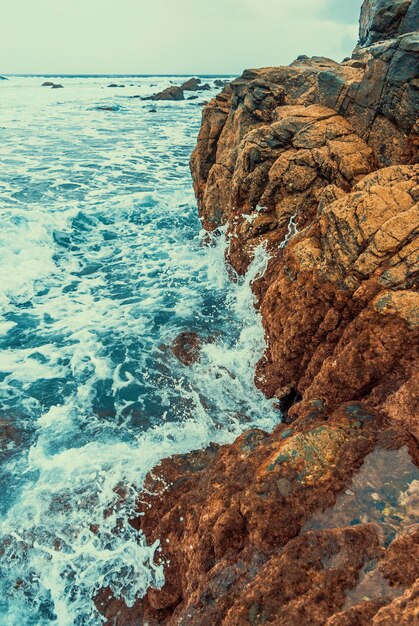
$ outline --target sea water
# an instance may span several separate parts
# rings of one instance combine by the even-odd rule
[[[128,524],[145,476],[163,457],[233,440],[240,432],[253,426],[270,429],[279,418],[271,404],[253,385],[254,368],[264,349],[263,328],[253,306],[250,280],[263,272],[268,258],[261,248],[246,277],[232,283],[224,266],[225,238],[222,233],[209,243],[200,228],[188,165],[200,125],[203,101],[216,93],[213,77],[202,79],[213,88],[193,100],[153,103],[130,96],[147,95],[186,79],[179,77],[13,77],[0,82],[0,430],[1,461],[0,618],[1,626],[101,624],[92,598],[104,586],[131,605],[150,587],[164,584],[163,570],[154,561],[158,543],[151,545]],[[185,329],[206,338],[199,363],[186,367],[173,356],[169,344]],[[45,79],[63,84],[63,90],[40,86]],[[108,88],[112,82],[126,87]]]

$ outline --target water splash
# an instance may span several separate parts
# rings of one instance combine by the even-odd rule
[[[290,240],[298,233],[298,229],[296,224],[295,222],[297,213],[291,215],[287,227],[287,231],[283,240],[279,245],[279,249],[284,249]]]

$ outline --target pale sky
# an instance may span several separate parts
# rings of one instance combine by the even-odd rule
[[[130,73],[134,74],[173,73],[193,74],[204,73],[241,73],[244,68],[288,64],[300,54],[327,56],[339,61],[350,54],[357,40],[357,22],[361,0],[4,0],[1,4],[0,73]]]

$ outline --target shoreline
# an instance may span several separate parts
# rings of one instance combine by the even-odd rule
[[[96,601],[109,623],[187,624],[279,624],[341,625],[411,623],[417,616],[419,534],[417,528],[419,441],[417,398],[418,295],[415,285],[418,210],[415,123],[418,105],[414,89],[417,48],[417,16],[413,1],[392,7],[392,20],[380,11],[381,1],[365,0],[361,13],[359,42],[352,57],[339,64],[328,59],[300,57],[288,67],[247,70],[206,106],[191,167],[201,220],[208,231],[226,225],[230,242],[226,260],[239,275],[245,273],[258,246],[265,245],[271,256],[265,275],[253,285],[269,345],[255,372],[257,385],[281,407],[286,419],[269,434],[257,429],[245,432],[233,443],[166,459],[146,478],[146,489],[132,523],[150,542],[161,539],[165,582],[162,590],[152,589],[130,609],[104,591]]]

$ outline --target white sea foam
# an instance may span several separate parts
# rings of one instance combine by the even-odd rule
[[[41,79],[12,79],[3,94],[9,105],[0,111],[0,126],[6,136],[0,145],[0,192],[3,198],[0,258],[4,270],[0,287],[0,398],[2,415],[20,432],[1,474],[5,496],[2,503],[2,599],[0,603],[0,622],[8,626],[94,624],[102,622],[91,599],[100,588],[107,586],[130,605],[150,586],[163,584],[163,570],[153,562],[157,544],[151,546],[128,525],[146,473],[163,458],[218,442],[229,442],[252,424],[269,430],[279,417],[253,384],[254,366],[263,353],[263,328],[254,308],[250,283],[266,266],[267,254],[260,248],[245,278],[231,284],[224,265],[225,237],[213,237],[212,246],[202,246],[188,171],[188,159],[200,121],[200,110],[189,102],[159,104],[157,114],[148,114],[149,104],[125,97],[134,93],[150,93],[149,80],[139,79],[123,93],[106,89],[110,79],[68,79],[59,94],[40,87]],[[193,330],[210,340],[203,345],[201,361],[188,368],[178,363],[167,347],[182,330]],[[98,104],[124,103],[120,112],[96,111]],[[168,79],[158,78],[152,80],[163,88]]]

